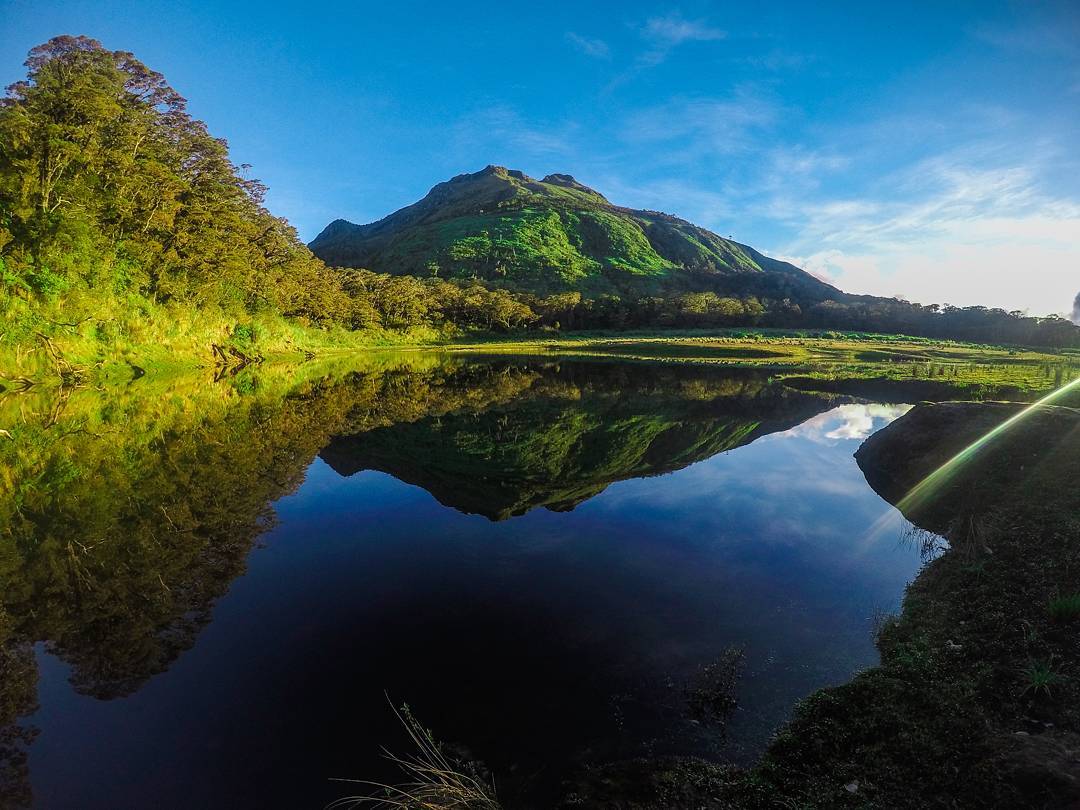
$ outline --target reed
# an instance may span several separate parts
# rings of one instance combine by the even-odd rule
[[[384,749],[387,758],[401,769],[404,779],[400,784],[392,785],[372,781],[347,779],[339,780],[365,786],[373,791],[371,795],[350,796],[339,799],[329,805],[327,810],[337,810],[341,808],[372,807],[382,810],[501,810],[494,784],[489,784],[471,770],[469,763],[461,762],[447,755],[428,729],[417,720],[406,705],[399,710],[392,706],[393,711],[407,732],[414,747],[414,753],[401,757]]]

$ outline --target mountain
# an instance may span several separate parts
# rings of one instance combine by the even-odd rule
[[[543,293],[576,290],[591,295],[609,292],[656,294],[668,291],[709,290],[731,295],[755,295],[809,302],[846,299],[843,293],[791,264],[777,260],[670,214],[615,206],[601,194],[564,174],[551,174],[538,181],[516,170],[491,165],[474,174],[463,174],[435,186],[423,199],[371,224],[358,225],[339,219],[329,224],[308,247],[328,264],[402,275],[474,278],[519,290]]]

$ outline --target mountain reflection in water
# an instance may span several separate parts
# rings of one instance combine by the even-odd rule
[[[465,747],[495,770],[505,797],[542,801],[576,765],[650,753],[693,753],[748,762],[804,695],[875,662],[870,616],[894,606],[920,563],[916,550],[897,543],[905,524],[868,547],[864,530],[890,509],[866,485],[850,456],[862,438],[900,414],[900,409],[788,389],[756,370],[641,363],[444,359],[424,355],[325,375],[252,373],[220,384],[102,393],[83,390],[0,402],[16,441],[3,445],[0,702],[1,803],[91,807],[224,805],[317,807],[342,792],[328,777],[389,778],[379,746],[403,747],[383,692],[412,709],[441,739]],[[722,722],[703,722],[687,711],[687,695],[704,667],[732,650],[743,652],[736,710]]]

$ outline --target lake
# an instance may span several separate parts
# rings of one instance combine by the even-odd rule
[[[911,525],[871,490],[851,455],[866,437],[906,411],[907,405],[790,389],[759,369],[664,363],[416,355],[328,373],[252,371],[221,381],[136,382],[119,392],[80,391],[6,399],[3,412],[18,442],[6,453],[8,503],[1,504],[5,713],[13,722],[0,738],[5,797],[42,807],[119,808],[216,806],[313,807],[361,789],[332,778],[396,780],[381,748],[410,754],[408,740],[391,707],[404,704],[452,750],[489,768],[509,806],[546,806],[575,768],[646,755],[688,754],[752,764],[801,698],[876,664],[875,623],[894,610],[925,558]],[[722,681],[724,700],[709,700]]]

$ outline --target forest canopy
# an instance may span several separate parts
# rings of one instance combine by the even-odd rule
[[[158,302],[177,300],[239,312],[266,309],[319,322],[341,316],[346,301],[333,275],[306,250],[289,223],[270,214],[263,205],[264,187],[230,161],[226,141],[214,137],[186,111],[186,102],[162,77],[127,52],[106,50],[96,40],[62,35],[30,51],[27,79],[9,87],[0,111],[0,269],[7,294],[50,296],[85,288],[119,296],[132,291]]]

